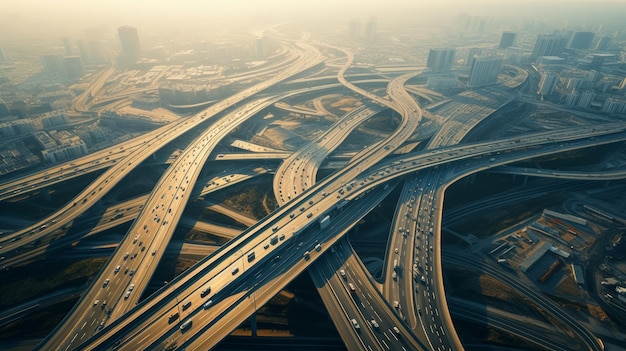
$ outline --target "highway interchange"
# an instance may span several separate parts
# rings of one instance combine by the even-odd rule
[[[304,270],[308,269],[345,344],[350,350],[463,350],[448,310],[441,269],[441,220],[443,193],[448,185],[466,175],[521,160],[626,140],[625,123],[607,123],[469,144],[460,143],[467,133],[489,116],[490,112],[473,114],[469,120],[446,120],[424,150],[405,153],[398,151],[410,138],[420,133],[422,109],[405,88],[406,82],[421,72],[410,72],[390,80],[384,98],[348,82],[345,74],[352,64],[353,54],[347,50],[316,43],[325,50],[340,50],[347,58],[337,74],[337,81],[365,101],[363,106],[346,114],[320,137],[286,157],[275,171],[273,188],[280,207],[153,294],[140,302],[140,297],[150,281],[192,194],[206,193],[231,184],[228,178],[218,177],[198,182],[204,164],[233,130],[260,111],[286,97],[316,90],[311,87],[287,94],[262,94],[265,90],[321,63],[324,57],[312,45],[288,43],[294,47],[284,51],[287,59],[263,72],[275,75],[195,114],[125,143],[28,177],[1,184],[0,198],[6,199],[40,187],[63,181],[64,177],[103,169],[104,173],[58,211],[32,225],[0,238],[0,252],[8,263],[17,262],[25,247],[63,228],[96,203],[138,165],[163,146],[209,119],[213,122],[169,166],[149,196],[135,200],[124,221],[136,218],[121,243],[70,313],[56,329],[37,347],[43,350],[64,350],[211,349]],[[344,237],[353,225],[378,205],[403,176],[405,181],[390,230],[382,285],[378,287]],[[325,160],[362,122],[387,108],[401,116],[397,128],[383,139],[362,149],[342,168],[316,182],[317,172]],[[564,323],[592,350],[604,349],[596,337],[535,291],[519,288]],[[232,183],[269,171],[254,164],[243,171]],[[112,71],[108,70],[97,79],[89,93],[95,95]],[[87,109],[84,95],[75,103],[76,112]],[[613,172],[608,179],[623,179],[623,172]],[[588,175],[550,174],[556,177],[584,177]],[[231,155],[219,154],[212,159],[230,159]],[[512,100],[506,95],[499,106]]]

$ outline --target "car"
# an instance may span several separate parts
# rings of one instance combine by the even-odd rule
[[[103,288],[107,286],[108,285],[110,280],[108,279],[106,279],[103,284]]]
[[[346,270],[341,269],[340,271],[340,275],[345,281],[347,278],[345,271]]]
[[[134,284],[130,284],[130,285],[128,289],[129,291],[133,291],[134,287]]]
[[[124,256],[124,260],[126,260],[129,256],[129,252],[126,252]]]
[[[131,292],[129,291],[127,291],[124,296],[124,299],[128,299],[129,295],[130,297]]]
[[[201,291],[201,297],[204,297],[211,293],[211,288],[209,287],[206,288]]]
[[[120,269],[120,266],[119,265],[115,267],[114,272],[114,273],[118,273]]]
[[[375,321],[377,320],[372,319],[370,322],[373,328],[375,329],[379,329],[379,324]]]
[[[190,301],[185,302],[182,306],[182,309],[183,311],[187,309],[191,306],[192,302]]]
[[[399,302],[396,300],[394,300],[393,303],[393,307],[397,309],[399,308]]]
[[[132,269],[129,271],[129,276],[133,277],[132,276],[134,275],[135,271],[136,270]]]
[[[95,306],[99,304],[99,300],[97,300],[99,299],[95,300],[93,305]]]
[[[156,254],[156,250],[153,250],[152,252],[152,256],[154,256]]]
[[[204,310],[205,309],[211,308],[209,307],[211,306],[213,302],[212,300],[208,300],[203,306]]]
[[[355,330],[360,331],[360,326],[358,322],[357,322],[355,318],[351,319],[351,323]]]
[[[396,334],[400,334],[400,332],[399,328],[398,328],[395,326],[392,328],[393,330]]]

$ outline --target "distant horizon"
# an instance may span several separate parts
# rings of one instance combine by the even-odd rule
[[[23,40],[49,40],[63,37],[80,38],[95,30],[104,33],[112,33],[117,26],[128,25],[138,28],[140,36],[150,33],[158,35],[190,29],[194,33],[208,33],[228,31],[243,32],[250,28],[276,24],[294,22],[311,31],[345,25],[354,20],[363,21],[375,15],[380,29],[401,26],[435,27],[442,28],[453,25],[461,14],[485,18],[490,25],[510,29],[527,20],[537,21],[549,30],[564,28],[602,28],[611,31],[614,26],[624,22],[626,10],[626,0],[606,0],[602,1],[584,0],[575,1],[555,0],[535,1],[513,0],[509,1],[483,0],[469,2],[461,0],[443,0],[425,4],[410,0],[361,1],[353,0],[342,1],[324,0],[316,1],[268,0],[264,1],[242,0],[223,2],[192,0],[177,2],[158,0],[137,0],[128,2],[121,0],[93,0],[89,1],[71,0],[48,1],[44,0],[5,0],[0,11],[0,41]]]

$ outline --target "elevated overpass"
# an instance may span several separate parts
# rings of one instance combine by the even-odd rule
[[[319,183],[257,224],[173,281],[164,288],[80,347],[88,350],[97,345],[112,347],[117,340],[121,350],[131,343],[132,330],[142,329],[143,342],[156,342],[146,327],[169,330],[169,338],[179,325],[185,324],[188,313],[181,315],[181,324],[167,325],[152,325],[167,318],[161,317],[178,310],[176,301],[190,298],[197,303],[201,292],[208,284],[218,292],[212,306],[223,306],[210,313],[223,313],[225,305],[232,306],[233,301],[255,303],[246,297],[250,293],[226,295],[225,287],[242,287],[240,277],[255,280],[261,276],[251,277],[245,273],[261,262],[266,263],[278,274],[280,269],[288,269],[279,264],[281,253],[290,252],[293,257],[293,245],[297,245],[298,240],[290,240],[306,230],[312,230],[311,222],[316,223],[327,209],[339,203],[351,206],[352,210],[340,212],[345,215],[353,213],[359,201],[353,201],[366,191],[389,180],[418,170],[453,161],[463,163],[468,159],[483,156],[485,169],[490,167],[491,161],[486,160],[493,152],[508,150],[507,156],[531,157],[572,149],[622,140],[626,138],[623,125],[616,130],[617,125],[605,126],[592,128],[572,128],[560,133],[540,133],[527,137],[521,145],[509,139],[486,143],[470,144],[449,149],[435,150],[411,157],[404,157],[401,164],[392,165],[389,161],[370,170],[360,178],[355,178],[358,186],[342,195],[337,191],[342,188],[338,177],[347,176],[348,169],[340,171],[336,175]],[[264,291],[263,296],[271,296],[287,282],[282,282],[269,291]],[[269,249],[272,237],[285,235],[278,245],[271,244],[269,252],[264,251]],[[258,285],[251,282],[245,285],[245,291],[257,290]],[[204,308],[194,303],[195,308],[189,312],[200,313]],[[216,321],[211,325],[217,325],[219,330],[230,328]],[[244,263],[253,251],[257,257],[248,263]],[[393,173],[384,176],[386,167],[395,169]],[[195,335],[184,329],[185,338]],[[232,319],[230,314],[228,321],[237,321],[248,316]],[[257,293],[254,300],[260,303],[261,296]],[[586,138],[580,142],[568,141],[581,138]],[[535,145],[544,145],[543,149],[536,149]],[[293,218],[289,217],[290,212],[298,215]],[[133,325],[132,329],[126,329],[131,321]],[[268,249],[261,247],[268,242]],[[208,335],[223,335],[217,332]],[[329,195],[322,197],[321,191]],[[326,250],[324,245],[319,252]],[[179,330],[176,335],[182,336]],[[308,262],[303,259],[298,262]],[[599,136],[607,133],[606,137]]]

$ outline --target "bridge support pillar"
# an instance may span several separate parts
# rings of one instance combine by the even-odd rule
[[[40,189],[40,195],[43,200],[47,202],[50,202],[51,200],[50,191],[48,187],[45,187]]]
[[[255,337],[257,336],[257,327],[256,312],[254,312],[250,318],[251,318],[250,323],[252,336]]]

